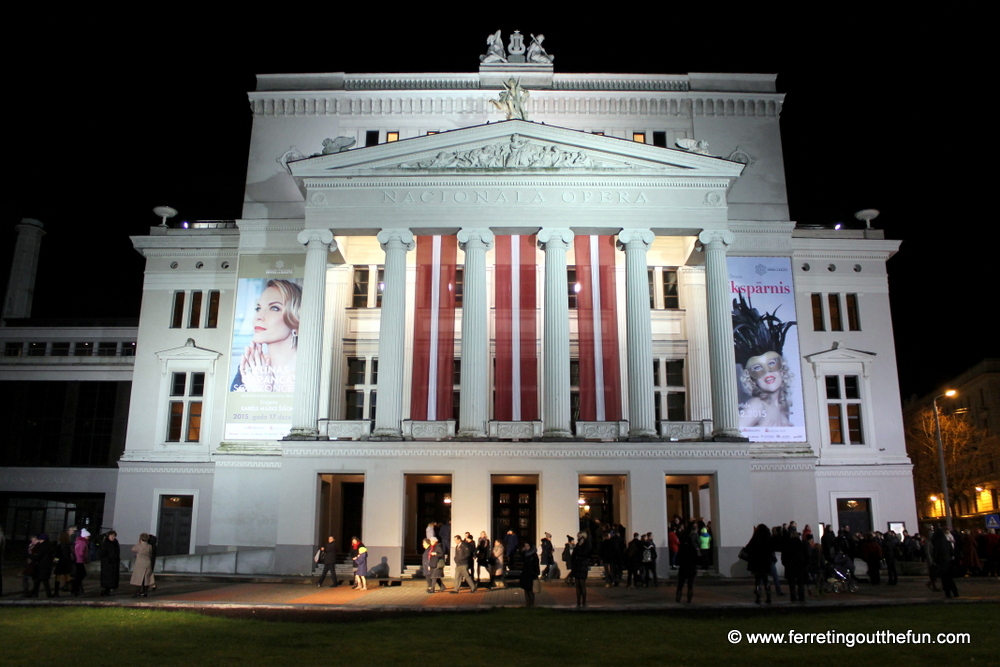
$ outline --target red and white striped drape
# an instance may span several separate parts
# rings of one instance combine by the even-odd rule
[[[536,237],[532,235],[510,236],[495,236],[495,319],[496,341],[495,395],[494,418],[499,421],[531,421],[539,419],[538,395],[537,315],[536,292]]]
[[[453,362],[455,355],[455,323],[456,313],[455,286],[458,243],[456,236],[416,236],[416,282],[412,387],[410,416],[414,420],[445,420],[453,418]]]
[[[577,295],[578,337],[580,376],[580,419],[584,421],[617,421],[621,419],[622,406],[615,268],[615,236],[600,235],[578,236],[574,240],[577,283],[581,286]]]

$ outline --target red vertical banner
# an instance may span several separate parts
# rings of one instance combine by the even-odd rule
[[[497,236],[495,243],[495,318],[496,350],[494,418],[500,421],[531,421],[539,419],[538,400],[537,318],[536,287],[536,237],[532,235],[516,236]]]
[[[577,282],[580,286],[577,296],[577,311],[580,381],[580,420],[585,421],[619,421],[622,413],[621,379],[618,338],[617,299],[615,272],[615,236],[575,236],[574,243]]]
[[[410,417],[414,420],[447,420],[453,417],[453,362],[455,354],[455,329],[456,309],[455,290],[457,255],[457,237],[449,236],[416,236],[416,282],[412,387]]]

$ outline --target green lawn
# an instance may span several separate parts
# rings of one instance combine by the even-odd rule
[[[183,612],[121,608],[54,607],[0,608],[0,665],[45,665],[69,659],[95,664],[199,665],[204,664],[277,665],[346,664],[355,665],[458,664],[607,666],[616,664],[724,666],[728,664],[804,665],[815,658],[837,660],[826,664],[987,665],[1000,663],[997,644],[1000,604],[958,604],[848,609],[816,612],[757,609],[746,612],[575,613],[548,609],[500,609],[486,612],[424,613],[386,617],[357,616],[354,621],[294,623],[228,619]],[[959,645],[784,645],[749,645],[747,632],[789,632],[872,632],[877,630],[972,634],[970,643]],[[736,629],[745,636],[739,644],[731,644],[726,635]]]

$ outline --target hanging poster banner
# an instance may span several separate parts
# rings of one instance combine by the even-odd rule
[[[739,426],[741,434],[753,442],[806,442],[806,433],[801,383],[800,360],[791,261],[789,257],[728,257],[739,408]]]
[[[295,380],[304,255],[272,255],[244,256],[240,259],[229,370],[230,384],[228,396],[224,438],[228,440],[275,440],[287,435],[291,427]]]

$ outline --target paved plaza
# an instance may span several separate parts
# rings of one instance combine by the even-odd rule
[[[131,606],[212,611],[282,612],[328,611],[432,611],[525,606],[524,593],[517,587],[488,589],[481,587],[474,594],[464,588],[458,595],[451,592],[452,580],[446,580],[448,592],[427,594],[423,580],[404,581],[400,586],[382,587],[372,583],[367,591],[353,590],[346,581],[336,588],[315,586],[314,579],[299,578],[193,577],[157,575],[158,588],[146,598],[133,598],[125,575],[122,586],[111,598],[100,597],[97,579],[94,575],[86,581],[84,595],[29,599],[21,597],[21,580],[12,569],[4,573],[4,595],[0,600],[0,606],[45,605]],[[697,579],[693,604],[675,603],[675,580],[661,581],[659,586],[635,589],[606,587],[600,579],[590,579],[588,589],[588,609],[598,611],[756,608],[750,579],[722,579],[707,576]],[[961,597],[956,600],[946,600],[943,593],[930,591],[926,577],[901,577],[898,586],[861,584],[859,592],[809,596],[805,603],[790,603],[786,589],[784,596],[773,595],[771,608],[824,608],[867,605],[925,604],[952,604],[981,601],[1000,602],[1000,579],[973,576],[956,580]],[[544,583],[542,592],[536,596],[536,606],[557,609],[575,609],[575,590],[562,580]]]

